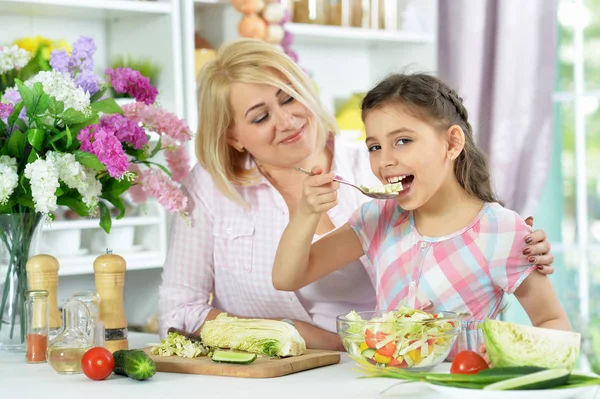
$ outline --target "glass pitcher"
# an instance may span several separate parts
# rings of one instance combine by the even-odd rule
[[[70,299],[78,300],[84,303],[88,308],[90,315],[90,320],[89,324],[85,319],[80,319],[81,327],[83,330],[87,326],[91,341],[94,346],[100,346],[96,344],[99,337],[94,336],[98,326],[98,318],[100,301],[101,299],[99,294],[95,291],[80,291],[82,292],[77,292],[71,295]]]
[[[48,347],[47,357],[47,361],[56,372],[60,374],[76,374],[82,372],[81,365],[81,360],[85,352],[92,347],[93,342],[90,332],[93,328],[91,315],[87,305],[83,302],[79,300],[70,298],[63,303],[63,321],[64,329],[56,338],[51,341]]]

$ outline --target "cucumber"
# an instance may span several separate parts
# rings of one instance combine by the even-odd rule
[[[368,348],[361,352],[361,355],[366,358],[368,359],[372,359],[374,356],[376,352],[376,350],[371,348]]]
[[[241,364],[247,364],[251,363],[257,359],[257,355],[253,353],[247,353],[227,351],[218,350],[213,353],[212,360],[216,362],[230,363]]]
[[[479,371],[476,375],[485,376],[497,376],[507,375],[518,376],[530,374],[541,371],[547,370],[546,368],[534,366],[509,366],[505,367],[494,367],[487,369]]]
[[[483,388],[485,390],[521,390],[546,389],[556,387],[565,384],[569,379],[570,372],[566,369],[549,369],[518,377],[498,382],[488,385]]]

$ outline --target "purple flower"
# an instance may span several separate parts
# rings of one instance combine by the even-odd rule
[[[99,125],[100,128],[106,131],[112,131],[117,138],[122,142],[131,144],[136,149],[142,149],[148,140],[147,136],[143,128],[139,126],[136,122],[131,120],[124,116],[119,114],[113,115],[104,115],[101,119]]]
[[[76,85],[80,87],[84,92],[88,92],[91,96],[99,90],[100,83],[100,79],[90,70],[83,70],[76,75],[75,80]]]
[[[54,50],[51,54],[51,58],[50,63],[53,69],[59,72],[69,73],[74,80],[76,84],[91,95],[95,94],[99,90],[100,80],[93,72],[94,66],[93,58],[96,48],[93,39],[83,36],[74,43],[71,55],[70,57],[64,49]]]
[[[52,51],[50,59],[50,64],[52,68],[56,71],[65,73],[69,72],[68,67],[70,58],[66,51],[63,49],[60,49]]]
[[[101,128],[97,125],[91,125],[81,130],[77,137],[81,143],[80,150],[91,153],[97,156],[98,160],[106,166],[110,176],[118,179],[122,177],[127,170],[128,166],[128,161],[121,144],[117,137],[112,132]]]
[[[9,103],[8,104],[4,103],[0,103],[0,119],[6,120],[10,115],[13,111],[14,107],[13,104]]]
[[[111,85],[116,92],[121,94],[126,93],[135,98],[137,102],[141,102],[149,105],[153,104],[158,94],[157,89],[151,85],[149,78],[143,76],[139,71],[128,68],[123,68],[111,69],[107,68],[105,72],[110,78]]]
[[[13,105],[13,106],[21,102],[21,98],[20,94],[17,89],[13,88],[7,88],[2,98],[4,102],[8,103]],[[25,119],[26,117],[26,107],[23,107],[22,111],[18,114],[20,119]]]

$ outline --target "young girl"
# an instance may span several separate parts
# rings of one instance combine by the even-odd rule
[[[521,241],[532,231],[516,213],[501,206],[493,191],[484,156],[476,146],[462,99],[444,83],[434,77],[422,74],[408,75],[396,74],[382,81],[365,96],[362,106],[362,116],[367,132],[366,144],[369,152],[372,173],[384,184],[402,183],[397,199],[369,201],[359,208],[346,224],[311,245],[320,215],[336,205],[338,185],[331,174],[325,174],[316,166],[312,170],[315,175],[305,178],[303,196],[280,241],[272,275],[275,289],[287,291],[297,290],[337,270],[365,254],[373,264],[378,308],[384,310],[396,309],[401,302],[412,308],[429,308],[471,313],[474,320],[497,317],[505,294],[515,294],[534,326],[570,330],[570,323],[546,276],[531,272],[536,268],[521,250]]]

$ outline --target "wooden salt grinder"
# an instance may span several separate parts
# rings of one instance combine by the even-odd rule
[[[97,291],[101,298],[99,309],[98,319],[104,323],[105,329],[105,347],[112,352],[122,349],[128,349],[128,327],[124,309],[123,292],[125,276],[126,264],[125,260],[120,256],[112,253],[111,249],[107,249],[107,254],[100,255],[94,262],[95,283]]]
[[[49,330],[60,329],[62,325],[62,318],[59,312],[57,298],[58,278],[59,262],[55,257],[45,254],[41,254],[30,257],[26,264],[26,268],[29,290],[44,290],[48,291],[50,320],[49,318]]]

